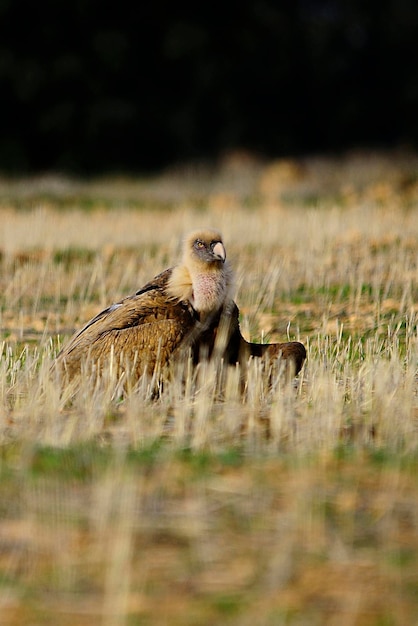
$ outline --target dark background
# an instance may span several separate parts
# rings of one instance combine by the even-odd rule
[[[247,0],[186,4],[156,0],[141,2],[87,0],[75,2],[0,0],[0,171],[14,173],[54,170],[88,174],[103,171],[148,171],[183,161],[214,158],[231,149],[248,149],[266,157],[340,151],[355,147],[383,148],[404,146],[415,149],[418,144],[418,8],[415,0],[278,1],[268,0]]]

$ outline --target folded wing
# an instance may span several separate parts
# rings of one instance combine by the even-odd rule
[[[165,367],[173,353],[187,342],[188,336],[192,334],[198,322],[193,308],[184,302],[175,302],[166,297],[165,288],[171,271],[167,270],[145,286],[134,295],[126,298],[102,311],[73,336],[57,357],[56,365],[70,377],[79,372],[83,362],[88,362],[100,370],[107,366],[111,360],[119,367],[129,370],[131,375],[138,378],[146,372],[152,374],[156,366]]]

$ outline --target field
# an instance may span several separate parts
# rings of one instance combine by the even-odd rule
[[[418,156],[413,154],[352,154],[342,157],[264,162],[245,154],[230,154],[215,167],[181,167],[152,178],[115,177],[84,181],[55,176],[0,181],[0,623],[9,626],[143,626],[247,625],[268,626],[418,626]],[[308,359],[300,375],[290,382],[279,376],[271,385],[257,362],[250,363],[244,393],[240,390],[238,369],[226,371],[222,388],[211,364],[187,372],[186,381],[172,380],[157,400],[146,389],[124,395],[112,385],[92,386],[87,379],[78,393],[59,388],[48,374],[55,354],[74,331],[104,307],[129,294],[178,260],[182,235],[202,225],[220,229],[236,276],[236,300],[240,308],[242,333],[256,342],[298,339],[307,346]]]

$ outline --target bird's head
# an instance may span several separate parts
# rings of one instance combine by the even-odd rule
[[[206,230],[192,232],[187,238],[185,248],[185,261],[189,260],[193,263],[212,266],[212,267],[221,266],[225,263],[226,253],[221,234],[217,231],[208,229]]]
[[[219,311],[226,299],[230,294],[233,284],[233,275],[229,264],[226,260],[226,254],[221,234],[217,230],[203,229],[191,233],[184,239],[183,256],[182,263],[173,268],[172,274],[169,280],[168,293],[178,301],[189,301],[198,312],[202,315]]]

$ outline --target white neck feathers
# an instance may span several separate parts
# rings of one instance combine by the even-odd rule
[[[185,265],[180,265],[173,268],[172,276],[169,278],[168,290],[169,295],[177,301],[189,301],[196,311],[204,315],[210,313],[218,311],[224,304],[231,292],[232,288],[232,270],[227,262],[222,265],[222,267],[208,267],[197,265],[191,270]]]

